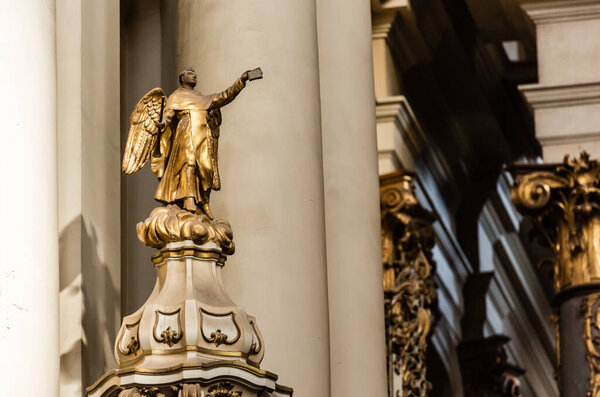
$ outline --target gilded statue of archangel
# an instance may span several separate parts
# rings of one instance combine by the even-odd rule
[[[130,128],[122,165],[125,174],[130,174],[139,170],[151,159],[151,170],[159,178],[159,185],[155,195],[156,200],[165,204],[174,204],[185,210],[195,213],[203,213],[213,220],[209,205],[211,190],[219,190],[221,186],[218,168],[218,140],[220,132],[221,116],[220,108],[232,102],[245,86],[247,81],[262,78],[262,72],[259,68],[245,72],[225,91],[209,95],[204,95],[194,89],[197,81],[197,75],[191,67],[179,73],[179,87],[165,100],[166,96],[162,88],[154,88],[140,99],[130,117]]]

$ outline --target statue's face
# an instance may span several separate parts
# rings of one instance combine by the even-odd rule
[[[193,87],[195,87],[197,82],[197,76],[195,72],[191,70],[186,70],[184,73],[182,80],[182,83],[187,84]]]

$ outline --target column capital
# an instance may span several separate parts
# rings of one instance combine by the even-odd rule
[[[516,165],[509,168],[515,179],[511,192],[513,201],[519,211],[524,214],[533,216],[545,241],[554,250],[554,292],[560,294],[574,288],[580,288],[600,283],[600,249],[596,242],[600,234],[600,161],[591,159],[585,151],[577,158],[564,157],[563,163]]]

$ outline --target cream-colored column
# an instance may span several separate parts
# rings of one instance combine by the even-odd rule
[[[121,271],[120,226],[120,191],[119,32],[119,0],[56,0],[57,18],[57,94],[58,156],[58,204],[60,291],[60,395],[67,397],[78,395],[108,369],[114,367],[113,345],[120,323],[120,275]]]
[[[385,396],[387,392],[383,289],[382,285],[381,230],[375,111],[375,102],[371,40],[371,16],[369,2],[360,0],[317,0],[317,10],[324,175],[330,338],[331,397],[354,396]]]
[[[55,8],[54,0],[0,2],[0,47],[3,59],[0,63],[0,86],[4,92],[0,99],[0,109],[2,153],[2,184],[0,204],[1,214],[0,239],[4,247],[0,263],[0,348],[2,352],[2,368],[0,375],[3,395],[32,397],[41,394],[53,397],[58,395],[59,357],[57,197]]]
[[[280,383],[293,387],[297,396],[329,397],[329,347],[320,112],[318,55],[315,3],[310,1],[263,1],[233,0],[217,2],[183,1],[179,2],[179,67],[194,66],[198,73],[198,89],[206,93],[224,90],[245,70],[260,66],[264,72],[264,80],[250,82],[234,102],[223,109],[223,121],[219,143],[219,159],[223,190],[212,194],[211,205],[215,217],[229,220],[233,228],[237,251],[225,265],[225,285],[234,300],[256,317],[265,340],[266,354],[261,367],[280,374]]]

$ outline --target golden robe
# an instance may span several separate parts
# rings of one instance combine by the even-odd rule
[[[166,204],[175,203],[192,196],[197,204],[203,204],[208,203],[211,189],[220,190],[220,180],[217,159],[219,129],[221,122],[221,114],[219,108],[228,104],[235,98],[246,84],[239,79],[230,87],[221,93],[209,95],[203,95],[194,90],[179,88],[170,95],[165,106],[163,119],[167,125],[160,140],[161,157],[152,158],[152,171],[161,179],[155,195],[156,200]]]

